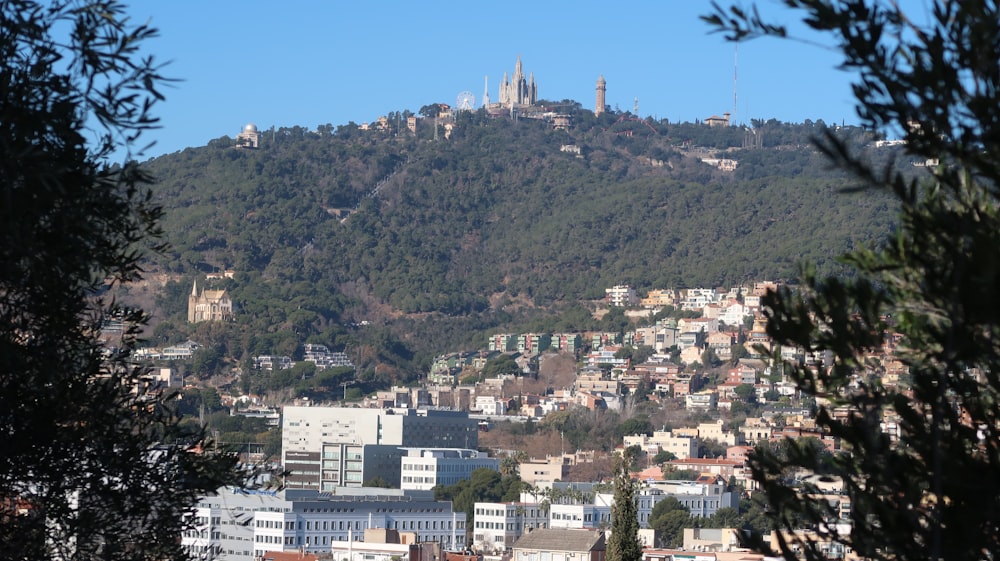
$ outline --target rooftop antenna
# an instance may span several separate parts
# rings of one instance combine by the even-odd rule
[[[737,122],[737,85],[738,53],[738,43],[734,43],[734,63],[733,86],[733,107],[732,116],[733,114],[732,122],[735,126]]]

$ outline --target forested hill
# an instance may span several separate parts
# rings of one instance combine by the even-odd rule
[[[448,131],[445,119],[420,118],[415,136],[405,129],[405,115],[390,114],[388,131],[362,130],[355,126],[263,130],[258,150],[238,148],[230,137],[151,160],[147,165],[157,179],[156,195],[167,211],[163,224],[172,250],[157,258],[151,269],[177,277],[160,298],[161,339],[187,329],[181,316],[192,279],[209,271],[236,270],[236,279],[223,281],[238,307],[244,344],[226,349],[234,356],[281,352],[291,345],[292,336],[265,333],[295,333],[300,343],[311,337],[335,346],[355,337],[342,327],[365,320],[384,327],[383,341],[403,357],[461,348],[486,331],[516,326],[519,321],[554,315],[581,300],[601,298],[605,287],[626,282],[642,292],[652,288],[728,285],[742,281],[794,278],[802,259],[832,271],[835,257],[856,244],[873,242],[886,236],[894,216],[891,200],[879,192],[843,193],[848,184],[808,142],[823,124],[754,123],[763,147],[743,150],[746,133],[742,128],[645,121],[575,109],[570,130],[555,130],[549,121],[527,118],[490,118],[484,111],[460,113]],[[702,156],[738,160],[737,170],[725,173],[701,161]],[[859,129],[843,128],[837,134],[853,135],[861,147],[867,140]],[[888,157],[872,148],[872,157]]]

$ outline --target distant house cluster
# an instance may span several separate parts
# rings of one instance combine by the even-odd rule
[[[303,362],[309,362],[316,365],[317,370],[323,370],[341,367],[353,367],[354,365],[346,353],[339,351],[331,351],[326,345],[306,343],[304,347],[304,353]],[[255,367],[260,370],[276,371],[290,369],[296,364],[290,356],[261,355],[253,357]]]

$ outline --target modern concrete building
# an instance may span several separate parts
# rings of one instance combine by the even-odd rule
[[[194,526],[182,535],[182,543],[193,558],[207,558],[235,561],[255,561],[267,551],[292,551],[308,553],[328,553],[337,542],[364,542],[366,530],[381,529],[409,533],[414,542],[436,542],[446,549],[457,549],[465,546],[465,513],[453,512],[451,502],[434,500],[432,492],[366,488],[353,495],[349,489],[339,489],[337,494],[298,490],[287,490],[275,492],[223,488],[213,495],[201,498],[194,511]]]
[[[467,449],[416,449],[412,448],[405,451],[402,461],[400,488],[404,489],[423,490],[430,490],[437,485],[450,486],[470,477],[474,470],[484,468],[498,471],[500,462],[495,458],[490,458],[486,453]]]
[[[333,407],[300,407],[288,406],[283,409],[282,430],[282,457],[285,468],[289,473],[286,484],[291,488],[325,490],[345,485],[358,486],[378,475],[387,482],[399,484],[400,460],[405,454],[399,447],[428,448],[452,448],[475,449],[478,445],[478,425],[464,412],[417,409],[372,409]]]

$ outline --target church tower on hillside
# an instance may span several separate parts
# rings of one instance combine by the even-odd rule
[[[596,82],[596,91],[595,116],[602,114],[605,110],[606,106],[606,81],[601,74]]]
[[[508,81],[508,76],[505,71],[499,90],[499,102],[501,106],[509,108],[520,105],[525,106],[534,105],[537,101],[537,87],[533,77],[533,73],[526,79],[523,72],[520,55],[518,55],[514,73],[512,77]]]
[[[195,323],[205,321],[227,321],[233,319],[233,308],[232,301],[225,290],[204,290],[198,292],[196,280],[188,301],[188,323]]]

